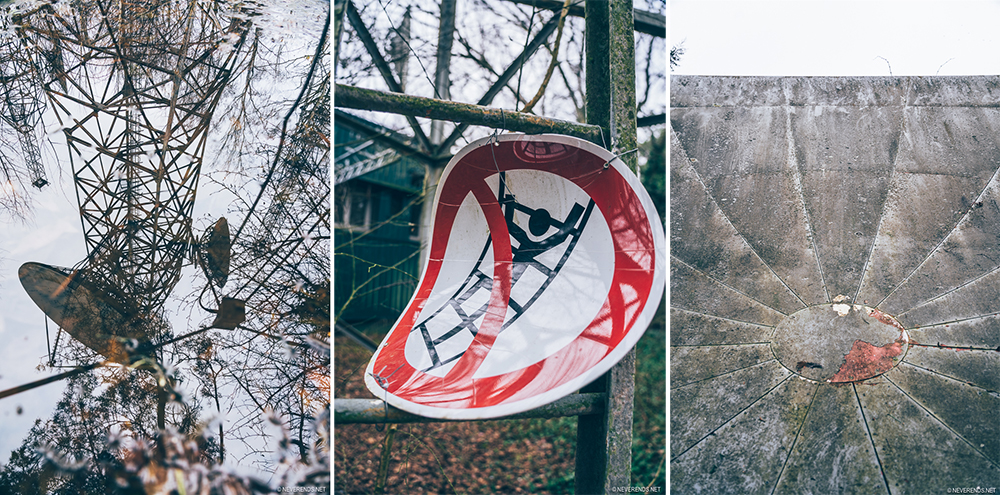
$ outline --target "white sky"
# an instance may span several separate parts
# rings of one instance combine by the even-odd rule
[[[706,75],[799,75],[803,76],[838,75],[883,76],[894,75],[977,75],[1000,74],[1000,27],[1000,0],[907,1],[805,0],[765,1],[671,0],[669,14],[670,46],[683,42],[685,52],[673,74]]]

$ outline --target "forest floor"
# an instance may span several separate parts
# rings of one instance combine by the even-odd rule
[[[455,493],[572,493],[574,483],[576,418],[562,418],[418,424],[400,424],[395,430],[385,488],[386,494]],[[637,346],[636,383],[633,423],[632,487],[659,487],[658,493],[665,493],[665,466],[666,330],[664,308],[662,303],[657,315]],[[366,494],[374,491],[385,439],[391,427],[387,425],[334,425],[334,493]],[[334,398],[373,398],[363,382],[363,374],[371,353],[351,340],[338,335],[335,339]],[[393,322],[375,321],[357,326],[376,342],[380,341]]]

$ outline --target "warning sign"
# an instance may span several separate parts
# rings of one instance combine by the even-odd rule
[[[531,136],[508,134],[474,141],[453,158],[442,174],[434,204],[430,249],[416,293],[370,361],[365,377],[368,388],[378,397],[403,410],[425,416],[450,419],[478,419],[503,416],[529,410],[572,393],[613,367],[635,344],[648,325],[663,294],[665,275],[664,233],[653,204],[635,176],[607,150],[576,138],[554,135]]]

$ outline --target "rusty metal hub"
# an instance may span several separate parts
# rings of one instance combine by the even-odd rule
[[[840,302],[807,307],[786,317],[775,329],[771,343],[772,352],[781,364],[804,378],[818,382],[840,383],[861,381],[883,374],[897,365],[906,354],[909,339],[903,326],[893,317],[877,309],[862,305]]]

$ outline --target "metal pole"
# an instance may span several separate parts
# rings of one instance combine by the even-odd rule
[[[441,0],[439,16],[439,33],[435,77],[435,98],[442,100],[450,100],[450,68],[451,52],[454,38],[456,7],[456,0]],[[435,146],[442,142],[443,136],[443,122],[431,122],[430,140]],[[433,152],[434,148],[428,150]]]

